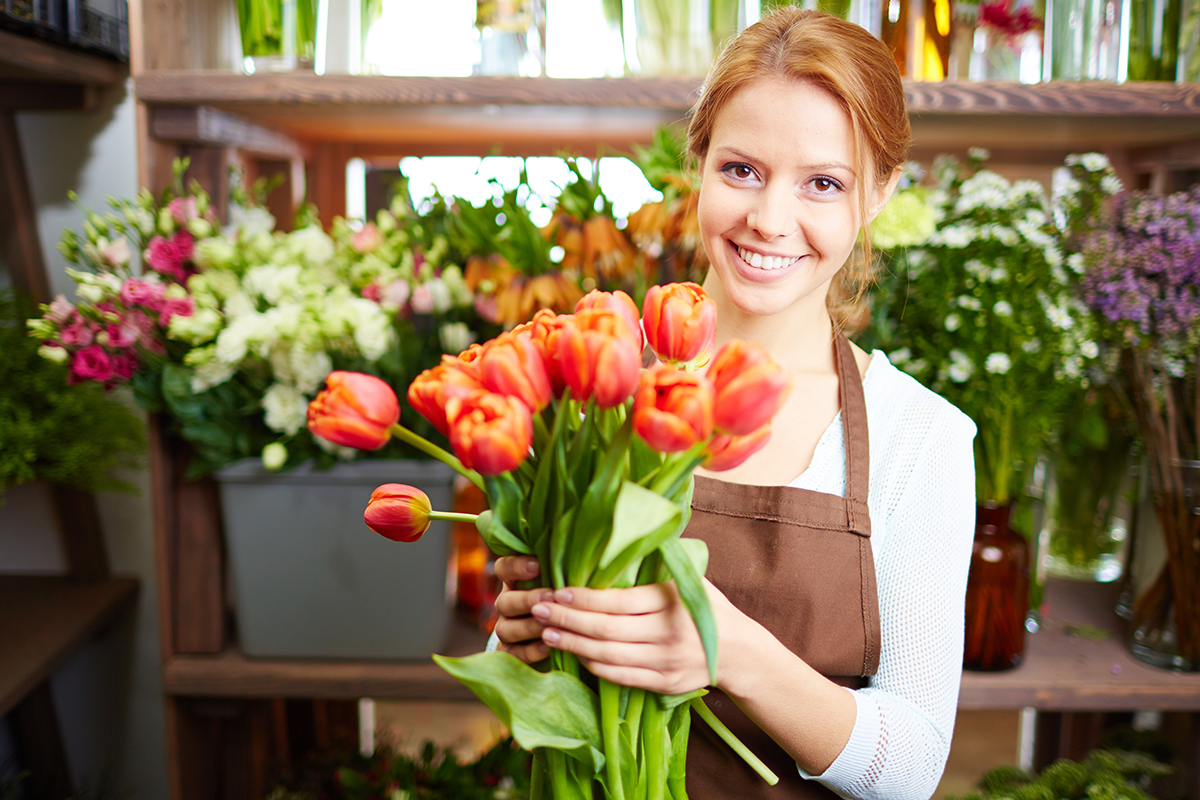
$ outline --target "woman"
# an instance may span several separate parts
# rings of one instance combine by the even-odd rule
[[[862,318],[868,259],[852,259],[857,239],[894,190],[911,135],[899,75],[888,49],[859,27],[826,15],[788,8],[776,12],[740,35],[715,62],[690,121],[689,149],[700,165],[699,221],[711,267],[703,286],[718,306],[717,346],[731,338],[755,339],[792,375],[793,388],[765,448],[718,480],[698,471],[689,535],[709,543],[708,591],[717,616],[720,654],[716,682],[706,699],[714,710],[782,779],[770,788],[700,723],[695,725],[689,750],[687,791],[693,799],[767,797],[928,798],[937,786],[949,751],[961,672],[963,605],[975,509],[971,420],[891,365],[880,351],[867,355],[843,336]],[[497,601],[499,648],[532,663],[554,647],[576,653],[592,673],[615,682],[674,695],[710,684],[699,637],[672,583],[623,589],[514,590],[515,583],[538,574],[532,558],[505,558],[495,567],[505,586]]]

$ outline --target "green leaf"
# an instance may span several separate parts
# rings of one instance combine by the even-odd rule
[[[533,552],[528,545],[508,529],[491,510],[484,510],[477,518],[475,523],[477,528],[490,550],[498,556],[521,554],[529,555]]]
[[[599,561],[599,567],[589,585],[599,588],[632,584],[631,570],[636,576],[637,567],[646,556],[655,550],[668,538],[682,531],[686,521],[685,509],[670,500],[635,483],[626,480],[617,498],[613,519],[613,529]]]
[[[707,564],[707,547],[702,540],[676,538],[667,540],[660,546],[660,551],[680,593],[681,599],[696,624],[705,650],[709,671],[710,681],[715,682],[717,665],[717,631],[715,617],[702,581],[703,572]]]
[[[528,751],[543,747],[561,751],[587,766],[594,774],[603,770],[605,760],[601,747],[601,736],[598,723],[599,699],[581,680],[559,671],[541,673],[507,653],[492,652],[457,658],[433,655],[434,661],[466,686],[507,726],[518,743]]]
[[[507,529],[520,536],[523,531],[521,510],[522,504],[522,493],[511,475],[506,475],[496,476],[484,476],[485,489],[490,508]]]

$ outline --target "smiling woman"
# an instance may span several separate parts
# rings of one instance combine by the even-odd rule
[[[702,725],[692,729],[687,765],[687,794],[693,798],[928,798],[939,783],[951,741],[962,663],[963,601],[974,526],[973,423],[959,410],[889,364],[883,352],[865,353],[846,339],[864,320],[863,292],[872,277],[866,226],[894,190],[909,143],[909,127],[899,74],[887,48],[859,27],[825,14],[786,7],[750,27],[726,48],[709,73],[689,127],[689,150],[700,164],[699,228],[711,265],[703,287],[717,305],[716,348],[736,338],[755,342],[788,376],[794,388],[773,420],[765,446],[719,477],[698,469],[687,536],[706,542],[710,555],[705,585],[716,619],[719,658],[713,681],[695,627],[680,609],[679,591],[669,583],[618,589],[522,590],[518,581],[537,575],[541,565],[526,557],[500,558],[495,570],[506,586],[496,602],[498,648],[527,660],[544,657],[547,647],[574,653],[592,673],[611,682],[677,695],[707,687],[706,705],[782,779],[771,788]],[[705,377],[720,381],[720,363],[712,363]]]

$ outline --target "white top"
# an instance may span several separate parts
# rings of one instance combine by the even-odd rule
[[[863,380],[870,447],[869,510],[880,608],[881,650],[878,672],[863,689],[853,691],[857,706],[856,725],[842,753],[822,775],[814,777],[799,771],[845,797],[928,800],[940,781],[950,749],[962,671],[965,591],[975,524],[975,483],[972,441],[977,428],[968,416],[888,362],[883,352],[875,351]],[[846,489],[844,430],[840,412],[818,443],[810,466],[790,485],[844,497]]]

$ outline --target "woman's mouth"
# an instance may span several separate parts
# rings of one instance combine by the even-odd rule
[[[777,270],[786,268],[796,263],[802,256],[776,256],[766,255],[745,249],[737,245],[737,253],[742,260],[752,267],[765,270]]]

